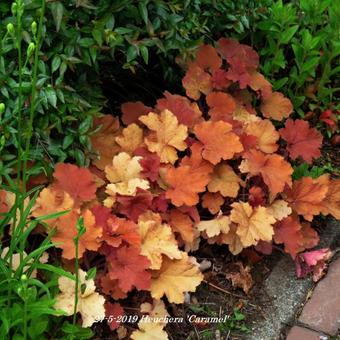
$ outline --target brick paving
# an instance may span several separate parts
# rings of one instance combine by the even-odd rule
[[[327,273],[326,277],[319,282],[313,292],[312,296],[305,306],[298,320],[298,324],[291,329],[287,337],[287,340],[325,340],[333,336],[337,335],[340,329],[340,257],[338,259],[332,262]]]

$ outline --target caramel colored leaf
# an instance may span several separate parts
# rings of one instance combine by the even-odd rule
[[[139,232],[141,237],[141,255],[146,256],[150,261],[150,269],[160,269],[162,264],[162,255],[166,255],[169,259],[179,259],[182,257],[182,253],[179,251],[177,242],[175,239],[171,229],[167,224],[162,224],[158,218],[146,220],[144,218],[139,220],[138,224],[139,228]]]
[[[273,153],[278,150],[278,146],[276,143],[279,139],[280,135],[275,129],[274,125],[272,124],[270,120],[266,119],[261,121],[253,122],[249,123],[246,127],[245,132],[249,135],[255,136],[257,139],[257,148],[265,153]]]
[[[106,166],[105,170],[106,178],[111,182],[106,187],[109,194],[113,196],[117,193],[123,195],[129,196],[133,196],[136,194],[137,188],[145,189],[149,189],[149,184],[147,180],[140,178],[140,173],[142,169],[139,160],[142,158],[137,156],[133,157],[123,151],[113,158],[112,165]]]
[[[121,147],[123,151],[130,152],[132,153],[135,150],[143,144],[143,131],[139,126],[134,123],[129,125],[129,126],[122,130],[122,134],[115,139],[117,144]]]
[[[105,298],[95,291],[95,285],[93,280],[86,280],[86,272],[80,269],[79,272],[79,285],[77,311],[82,315],[82,327],[89,327],[91,326],[100,319],[104,319],[105,315],[105,307],[104,309]],[[56,302],[53,308],[63,310],[68,315],[73,315],[74,311],[75,291],[75,281],[61,275],[58,280],[60,292],[56,297]],[[84,292],[81,292],[81,288],[84,284],[86,288]]]
[[[121,106],[122,116],[122,120],[125,125],[128,125],[134,123],[138,123],[138,120],[140,116],[145,115],[151,111],[152,111],[152,108],[144,105],[142,102],[138,101],[136,102],[127,102],[122,104]]]
[[[184,303],[184,292],[194,292],[196,288],[202,281],[203,277],[197,265],[192,263],[186,253],[183,253],[182,259],[178,260],[171,260],[165,257],[164,257],[161,269],[159,271],[155,271],[152,276],[151,289],[152,298],[159,299],[165,295],[170,303]]]
[[[208,185],[208,190],[213,193],[220,192],[222,196],[227,197],[233,197],[233,198],[237,197],[241,181],[241,179],[237,176],[233,170],[229,165],[221,163],[215,166],[212,178]]]
[[[183,87],[185,88],[187,96],[195,100],[199,100],[201,93],[206,94],[210,92],[212,87],[211,76],[207,73],[200,67],[194,64],[192,64],[188,69],[182,81]]]
[[[197,230],[202,231],[200,232],[204,231],[209,238],[216,236],[217,236],[222,233],[227,234],[229,231],[230,220],[228,216],[221,215],[216,218],[211,220],[199,222],[196,226]]]
[[[175,115],[170,110],[163,110],[160,115],[151,112],[146,116],[142,116],[138,119],[145,124],[152,132],[144,139],[149,151],[158,153],[162,163],[170,163],[172,164],[178,159],[177,150],[184,151],[187,146],[185,140],[188,135],[187,128],[185,125],[179,124]]]
[[[259,240],[267,241],[271,241],[274,233],[273,229],[273,225],[276,221],[274,217],[269,213],[265,207],[259,206],[253,209],[248,203],[240,202],[236,202],[232,204],[231,203],[232,209],[230,217],[231,221],[237,224],[237,230],[236,232],[240,239],[244,247],[248,247],[252,245],[256,245]]]

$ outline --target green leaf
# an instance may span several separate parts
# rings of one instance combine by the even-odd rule
[[[56,54],[53,58],[52,63],[52,73],[54,73],[59,67],[61,63],[61,58],[57,55]]]
[[[94,267],[89,270],[88,271],[86,275],[86,280],[90,280],[95,278],[96,276],[96,267]]]
[[[301,71],[304,72],[309,71],[314,68],[315,68],[318,63],[320,59],[320,57],[314,57],[307,61],[302,65]]]
[[[299,27],[298,25],[294,25],[283,32],[280,36],[280,43],[285,44],[287,44],[291,39],[297,31]]]
[[[149,58],[149,54],[148,49],[147,47],[142,45],[141,47],[140,45],[140,51],[143,59],[146,64],[148,64]]]
[[[61,23],[63,17],[64,7],[62,3],[58,1],[57,2],[53,2],[50,4],[51,8],[52,15],[53,17],[57,32],[59,32]]]
[[[57,107],[57,97],[56,93],[52,87],[48,87],[45,89],[45,93],[49,103],[55,108]]]
[[[127,61],[128,63],[132,61],[136,58],[138,54],[138,50],[137,50],[136,46],[132,45],[130,46],[129,47],[127,51],[127,56],[126,54]]]
[[[62,147],[64,150],[68,148],[73,142],[74,140],[74,136],[70,134],[68,134],[64,137]]]
[[[44,332],[47,328],[48,324],[48,320],[42,320],[32,319],[32,320],[29,327],[28,328],[28,332],[32,339],[36,338]]]
[[[138,6],[140,14],[142,18],[145,23],[146,25],[148,21],[148,14],[147,5],[147,1],[139,1]]]
[[[81,135],[85,134],[90,128],[92,124],[92,116],[88,116],[80,123],[79,128],[78,130]]]

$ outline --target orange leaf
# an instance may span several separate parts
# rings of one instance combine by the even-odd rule
[[[210,108],[209,113],[210,116],[213,121],[224,120],[230,120],[232,113],[235,111],[236,107],[236,103],[232,96],[226,93],[222,92],[212,92],[207,95],[206,99],[207,103]]]
[[[243,147],[240,141],[238,136],[232,132],[232,126],[228,123],[222,121],[214,122],[210,121],[206,121],[196,125],[194,128],[194,131],[198,139],[202,142],[204,146],[202,154],[203,158],[209,161],[213,164],[216,164],[221,161],[221,159],[227,160],[233,158],[234,154],[243,151]]]
[[[59,221],[56,227],[56,234],[52,237],[52,241],[56,243],[61,243],[56,247],[62,248],[63,252],[62,256],[66,259],[72,259],[76,257],[75,249],[74,238],[77,234],[76,224],[80,216],[77,211],[72,211],[67,215],[59,217]],[[78,246],[78,257],[81,258],[86,249],[94,251],[99,249],[101,243],[99,239],[102,234],[102,228],[97,226],[96,225],[94,216],[90,210],[86,210],[83,214],[84,221],[84,225],[86,229],[85,234],[81,236]]]
[[[240,168],[241,172],[249,172],[252,176],[261,174],[261,175],[265,183],[268,187],[272,195],[274,196],[284,190],[285,185],[291,186],[292,183],[291,176],[293,172],[293,169],[289,163],[284,160],[284,158],[276,154],[265,154],[259,151],[251,150],[245,154],[246,161],[241,162]]]
[[[269,118],[280,121],[289,116],[293,111],[293,106],[291,102],[288,98],[284,97],[282,93],[278,92],[273,92],[272,94],[265,98],[264,99],[260,107],[261,111],[266,118]]]
[[[176,209],[172,209],[170,212],[170,218],[169,223],[173,231],[180,234],[181,238],[186,242],[193,242],[194,238],[193,226],[193,222],[189,216]]]
[[[65,192],[60,190],[55,190],[57,189],[49,187],[43,189],[36,200],[36,202],[32,212],[32,216],[36,217],[40,217],[50,215],[57,213],[66,211],[72,209],[74,206],[74,201],[69,194]],[[44,222],[53,228],[57,222],[61,217],[57,218],[50,219],[46,219]]]
[[[202,200],[202,206],[203,208],[207,208],[211,214],[215,214],[219,212],[220,210],[220,208],[224,202],[224,198],[220,195],[222,194],[216,193],[207,192],[203,195]]]
[[[325,215],[329,214],[333,215],[336,219],[340,220],[340,179],[333,179],[335,180],[330,180],[329,187],[326,197],[324,200],[322,204],[322,208],[321,212]]]
[[[76,200],[87,201],[95,198],[97,189],[94,177],[88,169],[84,168],[80,168],[75,165],[70,164],[58,163],[55,168],[54,174],[53,175],[56,180],[56,184],[55,184],[57,188],[66,192],[73,198]]]
[[[326,174],[314,179],[310,177],[304,177],[299,180],[293,182],[293,186],[291,190],[287,190],[287,200],[294,211],[301,215],[303,215],[306,220],[312,221],[314,215],[318,215],[323,208],[323,201],[326,197],[329,185],[329,175]]]
[[[196,170],[189,166],[185,165],[177,168],[171,168],[167,171],[166,176],[166,180],[170,187],[166,192],[166,198],[172,199],[170,200],[175,206],[179,207],[183,205],[192,206],[196,205],[198,203],[199,199],[198,193],[203,192],[210,179],[209,173],[204,170]]]
[[[287,147],[289,154],[292,159],[295,159],[300,156],[304,160],[308,163],[312,162],[313,158],[317,158],[321,155],[320,150],[322,143],[323,138],[321,134],[314,128],[310,128],[308,122],[304,120],[296,120],[288,119],[285,124],[285,128],[279,130],[281,136],[287,143]]]
[[[222,61],[214,47],[210,45],[204,45],[200,46],[196,55],[196,59],[195,62],[200,68],[205,69],[212,71],[219,69],[222,64]]]
[[[188,69],[182,81],[183,87],[185,88],[187,96],[195,100],[199,99],[202,93],[207,94],[211,91],[212,85],[211,80],[211,76],[207,73],[200,67],[194,64],[192,64]]]

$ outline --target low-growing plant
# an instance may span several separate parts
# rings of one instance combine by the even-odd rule
[[[145,292],[146,300],[141,300],[140,314],[167,317],[168,313],[162,299],[166,298],[169,303],[183,303],[185,292],[193,292],[203,279],[197,262],[190,253],[199,249],[200,242],[228,246],[231,253],[237,256],[244,248],[255,247],[256,251],[268,253],[273,245],[283,245],[283,250],[297,261],[298,275],[303,276],[312,271],[317,262],[314,280],[321,276],[330,252],[323,249],[311,252],[315,261],[305,262],[304,250],[318,246],[319,236],[311,225],[313,218],[321,213],[339,218],[339,180],[330,178],[329,174],[292,177],[294,170],[290,162],[298,166],[301,161],[311,164],[320,154],[322,135],[303,120],[289,118],[293,111],[293,106],[288,98],[273,90],[271,85],[258,71],[259,57],[253,49],[234,40],[221,38],[216,47],[207,44],[200,47],[194,60],[189,63],[183,81],[187,97],[165,92],[152,109],[139,102],[123,103],[121,122],[108,114],[97,119],[91,141],[99,156],[88,169],[62,163],[56,165],[51,183],[39,193],[32,214],[33,221],[49,214],[70,211],[66,214],[47,220],[47,231],[55,230],[50,239],[62,250],[61,258],[79,262],[79,290],[72,279],[65,277],[59,279],[60,292],[56,297],[56,307],[69,315],[81,315],[83,328],[108,318],[111,330],[117,329],[122,321],[135,322],[124,310],[120,302],[136,289]],[[152,333],[167,338],[163,322],[149,323],[139,320],[138,328],[131,333],[132,340]],[[97,273],[95,281],[85,273],[95,266]],[[76,295],[78,303],[70,303]],[[12,208],[7,203],[4,210]],[[83,219],[84,229],[79,223]]]

